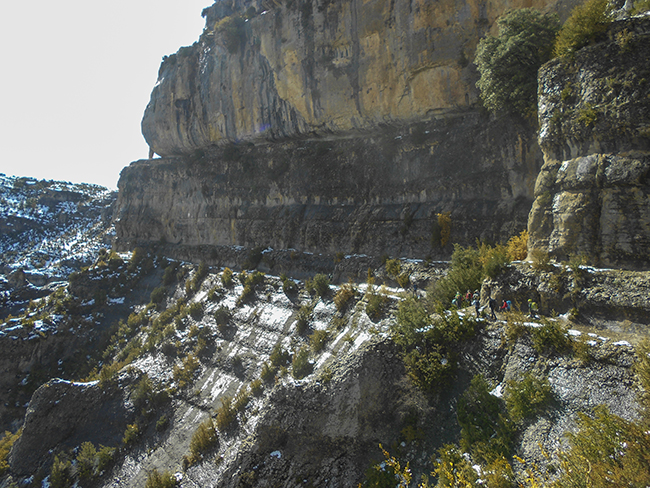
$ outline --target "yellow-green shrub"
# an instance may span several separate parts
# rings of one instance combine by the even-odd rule
[[[178,382],[178,387],[183,388],[192,382],[194,374],[200,366],[198,359],[194,355],[190,354],[182,361],[182,366],[174,365],[173,370],[173,376],[174,380]]]
[[[453,445],[444,445],[438,452],[438,457],[433,459],[434,465],[434,473],[438,478],[438,486],[444,487],[463,488],[475,488],[478,477],[470,462],[465,458],[457,447]]]
[[[560,30],[555,42],[554,51],[554,56],[563,56],[570,55],[585,46],[601,38],[606,32],[611,21],[609,16],[610,9],[608,0],[588,0],[584,3],[577,6]]]
[[[510,238],[506,246],[507,250],[507,255],[508,259],[512,261],[519,260],[523,260],[527,257],[528,251],[528,230],[523,230],[518,236],[514,236]]]
[[[166,471],[161,474],[155,469],[148,474],[147,479],[145,484],[145,488],[171,488],[176,487],[178,483],[175,477],[168,471]]]
[[[218,430],[222,432],[228,429],[234,422],[236,420],[237,412],[233,407],[231,397],[225,396],[222,400],[221,406],[218,408],[216,418],[216,426]]]
[[[601,405],[595,408],[593,417],[579,412],[578,432],[568,434],[570,449],[559,454],[561,475],[551,486],[558,488],[568,486],[586,486],[596,488],[618,486],[650,486],[650,434],[638,423],[627,421],[609,412],[606,406]]]
[[[132,424],[127,425],[124,435],[123,440],[123,444],[127,446],[132,444],[136,441],[140,434],[140,429],[136,422]]]
[[[190,443],[190,458],[193,464],[202,458],[204,454],[217,445],[218,441],[218,435],[212,418],[208,418],[199,425],[192,437]]]
[[[228,287],[232,286],[233,282],[233,274],[232,270],[226,267],[223,271],[221,276],[221,280],[224,287]]]
[[[539,413],[550,401],[552,397],[552,393],[550,384],[547,378],[539,378],[528,372],[523,375],[522,381],[511,380],[507,380],[504,397],[509,416],[514,422],[518,423]]]
[[[340,312],[344,310],[347,303],[356,295],[356,291],[354,287],[350,282],[341,286],[339,290],[334,297],[334,302],[337,309]]]
[[[326,344],[329,339],[329,333],[325,330],[315,330],[310,337],[310,344],[312,349],[314,353],[320,352],[324,348]]]
[[[0,477],[9,469],[8,458],[9,453],[12,447],[15,442],[20,436],[21,431],[18,431],[15,435],[8,431],[6,431],[3,436],[0,440]]]
[[[311,373],[312,369],[312,365],[309,361],[309,348],[305,346],[298,351],[294,356],[292,363],[292,374],[296,379],[300,379],[306,376]]]

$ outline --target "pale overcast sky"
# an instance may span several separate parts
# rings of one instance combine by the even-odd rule
[[[0,41],[2,48],[0,80],[0,92],[3,99],[0,111],[0,173],[66,181],[96,183],[116,189],[120,170],[131,162],[148,156],[148,148],[141,134],[140,122],[156,80],[162,57],[198,40],[204,25],[201,11],[215,2],[208,0],[5,0],[0,5]]]

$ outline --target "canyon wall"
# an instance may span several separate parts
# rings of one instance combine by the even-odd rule
[[[529,249],[542,249],[560,260],[583,255],[594,264],[646,269],[650,263],[650,100],[650,19],[646,16],[613,23],[607,41],[579,50],[573,59],[556,59],[544,66],[539,73],[539,141],[544,154],[545,163],[536,182],[535,199],[528,225],[530,236]]]
[[[448,116],[409,126],[393,126],[348,138],[286,141],[263,145],[242,144],[202,151],[192,157],[167,158],[138,161],[123,170],[119,184],[120,190],[115,214],[118,249],[164,243],[173,256],[175,247],[228,245],[259,246],[332,254],[347,253],[387,254],[415,257],[448,257],[453,243],[474,244],[477,238],[493,242],[503,241],[525,228],[532,197],[534,181],[542,161],[534,130],[508,120],[495,121],[477,112],[468,111],[453,118]],[[450,226],[438,217],[449,212]]]
[[[448,258],[453,248],[451,243],[502,242],[526,228],[535,179],[543,162],[534,127],[520,119],[494,119],[481,110],[475,85],[477,74],[472,61],[479,38],[496,29],[495,19],[510,8],[535,7],[556,10],[564,17],[572,2],[526,2],[324,1],[219,1],[203,12],[207,26],[199,41],[164,60],[141,126],[149,147],[163,158],[135,162],[122,172],[116,214],[116,248],[129,249],[138,245],[195,246],[267,246],[322,253],[359,253]],[[449,212],[451,227],[438,217]]]
[[[275,140],[304,135],[318,135],[376,128],[389,123],[418,121],[434,114],[452,113],[477,105],[476,70],[472,62],[478,40],[496,27],[495,20],[506,11],[523,7],[552,8],[563,13],[576,2],[553,2],[537,0],[486,2],[482,0],[448,0],[443,2],[379,0],[346,0],[338,2],[327,0],[293,0],[284,2],[221,1],[204,11],[206,27],[198,42],[164,59],[142,123],[144,137],[155,153],[165,156],[185,154],[217,144],[247,140]]]

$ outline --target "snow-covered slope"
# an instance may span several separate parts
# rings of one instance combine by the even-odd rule
[[[11,297],[20,288],[41,287],[52,281],[64,279],[72,272],[92,263],[101,247],[110,247],[110,241],[114,232],[110,221],[113,203],[116,197],[116,193],[100,186],[0,175],[0,294],[0,304],[3,308],[11,307],[14,301],[23,301],[20,296]],[[30,293],[24,294],[23,298],[29,298]]]
[[[110,221],[110,212],[116,193],[97,185],[9,177],[0,174],[0,252],[4,271],[21,268],[28,271],[53,277],[64,277],[78,268],[78,263],[89,263],[100,247],[109,245],[113,230]]]

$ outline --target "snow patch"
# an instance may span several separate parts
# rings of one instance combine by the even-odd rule
[[[502,398],[503,394],[503,386],[502,384],[498,384],[493,390],[489,392],[491,395],[499,398]]]

